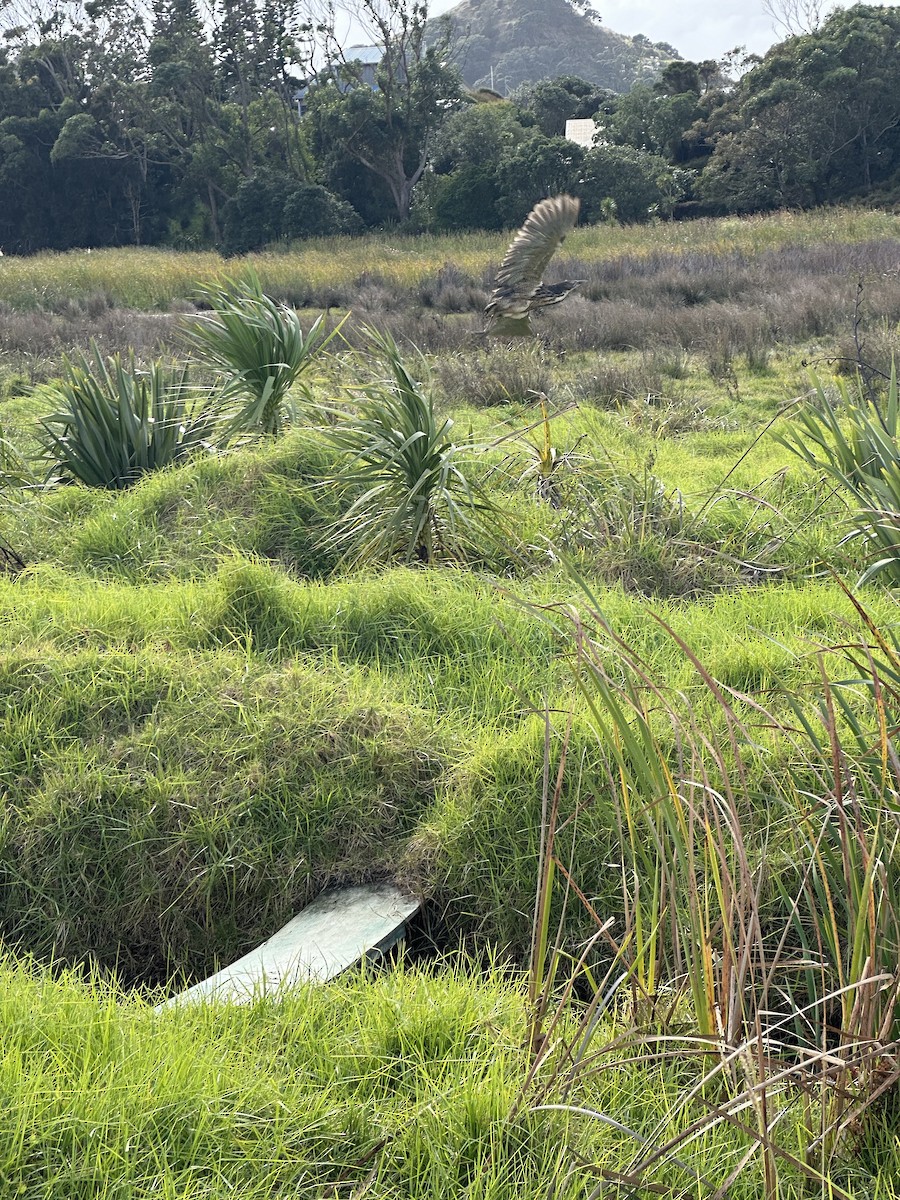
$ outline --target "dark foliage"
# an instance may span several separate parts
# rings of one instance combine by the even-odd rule
[[[362,226],[359,217],[350,205],[320,185],[300,183],[286,173],[263,169],[242,182],[224,210],[224,235],[223,248],[230,253],[243,253],[273,242],[356,232]]]
[[[489,53],[497,87],[511,94],[465,90],[452,56],[453,26],[425,26],[425,7],[410,0],[361,0],[379,58],[362,65],[339,47],[334,29],[305,29],[254,0],[217,0],[211,25],[200,20],[192,0],[154,0],[147,12],[112,0],[101,5],[67,5],[52,22],[10,29],[0,57],[0,245],[6,253],[124,245],[216,246],[237,254],[271,243],[398,223],[438,230],[517,226],[539,198],[566,190],[583,199],[583,220],[644,220],[859,200],[891,205],[900,190],[900,9],[861,4],[835,11],[814,33],[786,38],[735,82],[735,55],[699,63],[676,59],[671,47],[609,33],[568,0],[509,0],[501,22],[496,0],[457,5],[455,23],[469,22],[464,69],[479,76]],[[598,143],[589,151],[563,137],[568,118],[594,119]],[[514,39],[508,55],[496,49],[500,35]]]

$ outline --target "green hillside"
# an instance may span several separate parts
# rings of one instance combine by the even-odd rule
[[[573,7],[569,0],[463,0],[447,14],[452,25],[454,49],[467,83],[474,86],[490,86],[493,67],[493,86],[504,93],[521,84],[544,78],[575,75],[618,92],[627,92],[635,82],[656,76],[666,60],[679,56],[672,46],[617,34]]]

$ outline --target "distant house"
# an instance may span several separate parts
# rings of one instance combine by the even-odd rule
[[[348,47],[344,53],[345,62],[361,64],[361,69],[357,74],[358,79],[373,90],[377,90],[376,72],[383,56],[383,48],[366,44]],[[293,98],[298,110],[298,116],[302,118],[306,110],[306,98],[309,92],[310,82],[304,82],[294,91]],[[335,81],[342,92],[350,90],[350,83],[339,78]]]
[[[345,60],[349,63],[362,63],[361,80],[373,89],[377,90],[376,74],[377,68],[381,61],[384,52],[382,47],[368,45],[350,46],[345,53]]]
[[[589,149],[593,146],[598,130],[593,118],[585,119],[567,119],[565,129],[565,137],[579,145]]]

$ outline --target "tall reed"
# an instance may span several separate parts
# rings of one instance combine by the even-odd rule
[[[659,625],[693,667],[695,688],[676,692],[609,626],[597,604],[567,614],[577,653],[577,681],[593,722],[617,812],[623,920],[603,921],[556,855],[558,806],[545,807],[544,862],[536,909],[535,945],[548,945],[545,917],[555,878],[594,915],[597,931],[573,972],[592,985],[592,998],[574,1026],[562,1016],[574,985],[570,981],[553,1016],[549,999],[557,978],[536,955],[529,1042],[537,1059],[519,1101],[540,1109],[561,1107],[592,1120],[619,1123],[590,1107],[596,1077],[636,1058],[687,1072],[688,1081],[662,1123],[645,1130],[623,1129],[635,1140],[635,1154],[615,1171],[597,1167],[603,1179],[678,1195],[687,1171],[698,1194],[720,1195],[758,1162],[760,1195],[775,1200],[787,1176],[803,1177],[844,1196],[831,1174],[839,1153],[872,1130],[876,1105],[900,1081],[900,887],[896,867],[900,826],[900,759],[894,746],[900,703],[900,648],[854,600],[862,628],[839,645],[816,651],[820,681],[811,693],[780,689],[766,702],[720,684],[679,636],[659,617]],[[728,1125],[746,1140],[723,1185],[713,1186],[685,1153],[719,1125]],[[604,1010],[619,1017],[612,1037],[597,1020]]]

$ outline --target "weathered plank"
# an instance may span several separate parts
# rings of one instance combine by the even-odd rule
[[[386,951],[405,935],[406,922],[420,909],[420,901],[390,884],[374,884],[325,891],[261,945],[232,964],[167,1001],[166,1005],[208,1000],[242,1003],[262,995],[271,995],[295,984],[328,980],[357,963],[366,955]]]

